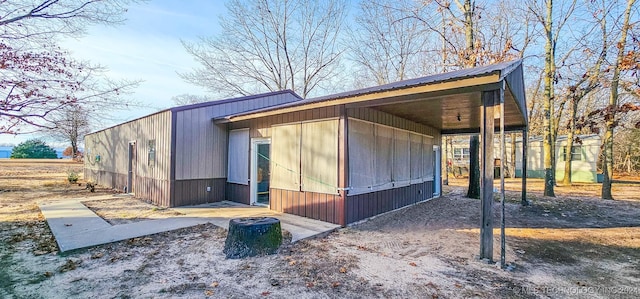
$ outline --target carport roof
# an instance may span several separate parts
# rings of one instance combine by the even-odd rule
[[[507,62],[460,70],[356,90],[293,102],[225,117],[226,120],[232,122],[334,105],[346,105],[347,108],[368,107],[440,129],[444,133],[453,133],[478,132],[480,127],[481,92],[504,88],[505,116],[505,129],[521,129],[527,127],[527,113],[524,86],[522,60]]]

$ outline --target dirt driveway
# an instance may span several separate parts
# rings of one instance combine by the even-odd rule
[[[283,245],[278,255],[227,261],[222,253],[226,232],[209,224],[59,255],[53,239],[36,206],[37,201],[93,195],[79,186],[65,183],[67,169],[79,169],[81,165],[69,163],[8,163],[0,160],[0,298],[291,298],[521,298],[610,297],[637,298],[640,293],[640,202],[630,195],[626,200],[604,201],[589,197],[597,194],[579,186],[575,191],[586,192],[576,196],[569,192],[555,199],[543,198],[533,182],[529,194],[534,205],[527,207],[518,206],[519,192],[508,192],[507,217],[507,261],[515,265],[515,270],[505,271],[477,260],[479,241],[479,201],[463,197],[464,188],[454,186],[446,187],[443,197],[375,218],[369,221],[340,230],[324,238]],[[97,207],[106,218],[126,218],[130,221],[160,217],[171,212],[133,200],[129,203],[118,202],[110,212],[108,206]],[[629,185],[623,188],[624,193],[640,195],[640,186]],[[499,258],[499,236],[496,229],[495,258]],[[119,210],[130,205],[130,210]],[[102,194],[110,191],[99,189]]]

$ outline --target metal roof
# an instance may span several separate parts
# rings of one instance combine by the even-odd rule
[[[305,106],[314,107],[320,104],[332,105],[348,103],[359,101],[361,106],[365,102],[374,103],[373,99],[380,101],[387,101],[387,104],[393,104],[391,97],[397,98],[401,96],[414,100],[418,98],[422,100],[429,98],[436,99],[433,90],[440,91],[438,102],[425,103],[431,106],[426,110],[433,109],[440,110],[442,114],[446,114],[446,108],[459,109],[461,104],[475,106],[475,100],[486,85],[493,84],[491,88],[496,89],[495,85],[505,81],[505,97],[510,99],[507,108],[513,118],[515,114],[519,115],[518,126],[526,126],[527,119],[522,64],[522,60],[513,61],[466,69],[396,82],[387,84],[303,100],[231,115],[223,118],[232,121],[238,117],[243,119],[264,116],[265,113],[275,114],[296,108],[305,109]],[[393,95],[393,91],[401,91],[423,86],[434,88],[430,91],[416,91],[416,95]],[[379,109],[392,114],[401,107],[380,104]],[[438,124],[430,123],[426,124],[442,128],[442,122]],[[487,80],[475,82],[473,78],[487,78]],[[471,116],[473,122],[467,126],[475,126],[475,116]],[[442,96],[447,90],[451,91],[446,98]],[[404,111],[405,117],[410,118],[409,111]],[[467,127],[461,128],[451,128],[451,130],[468,129]],[[443,107],[447,105],[456,105],[456,101],[458,107]],[[422,105],[423,110],[428,106]],[[462,91],[460,87],[467,87]],[[460,97],[453,97],[454,93]],[[410,108],[405,105],[405,110]]]

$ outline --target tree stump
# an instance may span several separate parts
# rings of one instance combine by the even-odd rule
[[[259,217],[257,218],[235,218],[230,220],[229,225],[229,229],[225,244],[224,252],[227,258],[234,259],[267,254],[274,254],[282,243],[282,233],[279,219],[268,217]]]

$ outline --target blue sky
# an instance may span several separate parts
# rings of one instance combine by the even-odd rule
[[[223,1],[198,0],[188,1],[155,0],[130,6],[125,16],[127,20],[124,24],[112,26],[91,26],[86,34],[77,38],[68,38],[60,42],[61,46],[70,52],[75,59],[88,60],[95,64],[99,64],[109,69],[108,76],[115,79],[145,80],[130,97],[142,103],[146,107],[122,112],[110,125],[146,115],[165,108],[172,106],[171,96],[187,93],[194,94],[205,94],[204,90],[183,81],[176,73],[187,72],[198,66],[182,46],[180,40],[194,41],[201,36],[213,36],[219,32],[219,17],[225,14],[226,8]],[[39,135],[7,135],[1,134],[0,143],[18,143]]]

